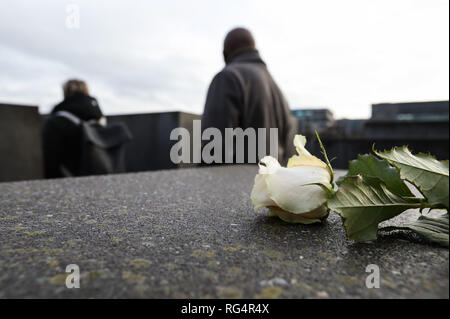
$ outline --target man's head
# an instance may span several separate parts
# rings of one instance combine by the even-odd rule
[[[255,49],[255,41],[250,31],[244,28],[235,28],[228,33],[225,38],[224,43],[223,54],[225,62],[227,63],[231,60],[229,59],[238,52],[250,49]]]

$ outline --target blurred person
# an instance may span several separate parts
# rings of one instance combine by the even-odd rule
[[[255,128],[266,128],[266,155],[269,151],[269,128],[278,128],[278,158],[281,162],[285,162],[292,151],[292,140],[296,129],[293,121],[288,103],[269,72],[256,47],[254,38],[249,30],[242,28],[235,28],[226,35],[223,45],[223,57],[226,65],[213,79],[208,91],[202,119],[202,130],[211,127],[218,128],[224,137],[224,128]]]
[[[99,106],[98,102],[95,98],[90,96],[87,84],[83,81],[75,79],[71,79],[63,84],[63,94],[64,98],[63,101],[56,105],[50,114],[54,114],[61,111],[67,111],[85,121],[93,120],[106,121]]]
[[[106,119],[103,114],[96,99],[89,95],[88,85],[83,81],[76,79],[71,79],[64,83],[63,88],[64,100],[54,107],[44,125],[43,132],[43,142],[45,173],[47,178],[101,174],[124,171],[122,144],[132,138],[125,127],[119,123],[106,127]]]

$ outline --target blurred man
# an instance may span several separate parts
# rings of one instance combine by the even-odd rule
[[[224,128],[240,128],[244,130],[248,128],[266,128],[266,155],[269,151],[269,128],[278,128],[278,159],[283,163],[290,154],[294,129],[291,118],[289,106],[281,91],[268,71],[255,46],[255,41],[249,30],[242,28],[237,28],[230,31],[226,36],[224,41],[223,54],[226,65],[213,79],[208,91],[202,121],[202,130],[210,127],[214,127],[220,130],[224,137]]]

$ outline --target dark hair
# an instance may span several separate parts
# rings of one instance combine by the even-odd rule
[[[89,91],[86,82],[76,79],[70,79],[63,84],[63,89],[64,99],[70,98],[76,95],[80,94],[85,95],[89,95]]]
[[[240,51],[251,49],[255,49],[255,41],[251,32],[247,29],[239,27],[232,30],[227,34],[224,41],[223,54],[226,62],[232,55]]]

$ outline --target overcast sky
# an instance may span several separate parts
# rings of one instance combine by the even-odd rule
[[[252,31],[261,54],[290,104],[291,108],[330,108],[337,118],[364,118],[370,116],[370,105],[374,103],[449,99],[449,0],[310,0],[298,1],[226,0],[92,1],[38,1],[2,0],[0,12],[0,102],[39,105],[41,113],[47,113],[62,98],[61,85],[68,77],[84,78],[106,114],[133,113],[181,110],[201,114],[207,89],[212,78],[224,65],[221,54],[223,37],[234,26],[246,26]],[[79,28],[67,28],[68,4],[77,4],[80,11]]]

